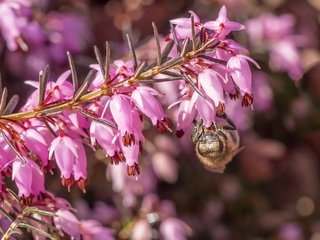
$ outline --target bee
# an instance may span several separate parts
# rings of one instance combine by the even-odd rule
[[[224,113],[223,113],[216,116],[225,119],[228,125],[216,126],[215,124],[209,128],[204,128],[202,120],[196,122],[192,134],[192,141],[194,142],[196,154],[199,160],[204,166],[207,169],[213,172],[223,173],[226,165],[232,160],[235,155],[241,151],[243,147],[239,148],[240,141],[239,134],[233,121]]]

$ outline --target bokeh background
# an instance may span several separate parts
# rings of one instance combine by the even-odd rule
[[[68,69],[66,51],[70,51],[74,57],[78,73],[83,79],[91,63],[95,63],[93,45],[103,49],[106,39],[111,43],[112,59],[128,58],[128,49],[123,37],[130,32],[140,58],[149,59],[155,56],[155,44],[152,38],[152,22],[156,22],[160,35],[166,36],[170,30],[169,20],[178,17],[189,17],[189,10],[196,12],[203,21],[215,19],[221,6],[226,5],[228,12],[228,18],[246,24],[247,30],[232,36],[249,50],[250,56],[260,64],[261,71],[254,70],[254,110],[228,104],[226,108],[229,115],[235,122],[241,134],[241,145],[246,148],[228,165],[224,174],[208,172],[197,160],[189,133],[179,140],[172,134],[160,134],[146,124],[145,131],[147,139],[142,156],[142,173],[138,179],[121,176],[107,170],[103,152],[90,153],[89,176],[90,184],[85,194],[73,188],[70,193],[61,187],[58,176],[52,177],[47,187],[51,191],[69,200],[78,211],[78,216],[84,219],[93,218],[114,229],[116,239],[139,239],[139,232],[152,230],[154,240],[160,228],[152,217],[169,214],[183,220],[188,226],[181,227],[189,239],[239,239],[320,240],[320,58],[319,45],[320,1],[314,0],[178,0],[174,1],[166,0],[74,0],[64,1],[34,0],[32,17],[36,23],[22,35],[29,51],[10,51],[3,47],[4,40],[0,38],[0,69],[5,86],[9,87],[10,94],[19,94],[23,100],[32,89],[24,85],[23,80],[36,80],[39,72],[46,64],[50,64],[53,77]],[[164,105],[176,98],[174,89],[165,89],[169,92],[162,100]],[[168,112],[174,119],[174,110]]]

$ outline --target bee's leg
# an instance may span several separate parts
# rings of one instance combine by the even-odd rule
[[[196,121],[192,134],[192,140],[195,144],[196,143],[203,133],[203,121],[201,118],[200,120]]]
[[[226,120],[226,122],[231,126],[224,126],[221,128],[228,130],[237,130],[236,126],[233,121],[229,118],[225,112],[221,113],[217,113],[217,116]]]

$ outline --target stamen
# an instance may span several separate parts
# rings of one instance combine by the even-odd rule
[[[135,162],[133,166],[127,166],[127,172],[128,176],[136,176],[140,174],[140,168],[138,164],[136,163]]]

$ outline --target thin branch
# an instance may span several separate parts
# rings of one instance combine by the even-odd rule
[[[8,188],[6,188],[6,190],[14,200],[18,203],[20,203],[19,197],[17,195],[14,191]],[[14,207],[15,206],[11,205],[11,201],[8,205],[7,203],[8,207],[10,204],[10,207]],[[17,213],[21,211],[15,208],[16,209],[14,209]]]
[[[48,115],[45,114],[56,114],[66,109],[72,108],[82,103],[86,103],[95,100],[109,93],[102,87],[98,89],[87,93],[81,96],[77,102],[74,102],[74,99],[71,99],[60,102],[54,103],[50,105],[46,105],[45,108],[37,109],[37,108],[22,112],[1,116],[0,115],[0,120],[12,120],[14,121],[39,117],[42,116],[44,117]],[[179,57],[168,61],[163,63],[163,65],[157,66],[150,69],[146,68],[136,79],[132,77],[120,82],[113,84],[110,88],[117,88],[122,84],[129,81],[132,82],[137,82],[144,79],[148,79],[152,78],[157,75],[162,74],[168,74],[169,72],[173,73],[172,70],[177,70],[181,68],[182,64],[196,57],[200,54],[206,52],[206,50],[211,49],[217,46],[220,42],[216,40],[209,40],[197,49],[193,51],[188,52],[184,58]],[[165,57],[161,59],[166,59]]]
[[[32,216],[27,216],[24,218],[29,219],[32,221],[34,221],[38,223],[39,224],[43,225],[43,226],[48,228],[52,230],[53,231],[57,231],[57,228],[53,226],[52,225],[45,222]]]
[[[35,226],[28,224],[29,223],[20,222],[18,225],[18,227],[23,228],[29,229],[38,233],[41,235],[53,240],[57,239],[53,236],[45,231],[35,227]]]
[[[0,211],[1,215],[2,215],[9,219],[10,222],[11,220],[11,222],[15,220],[9,215],[10,214],[6,212],[5,209],[4,210],[1,206],[0,208]]]

